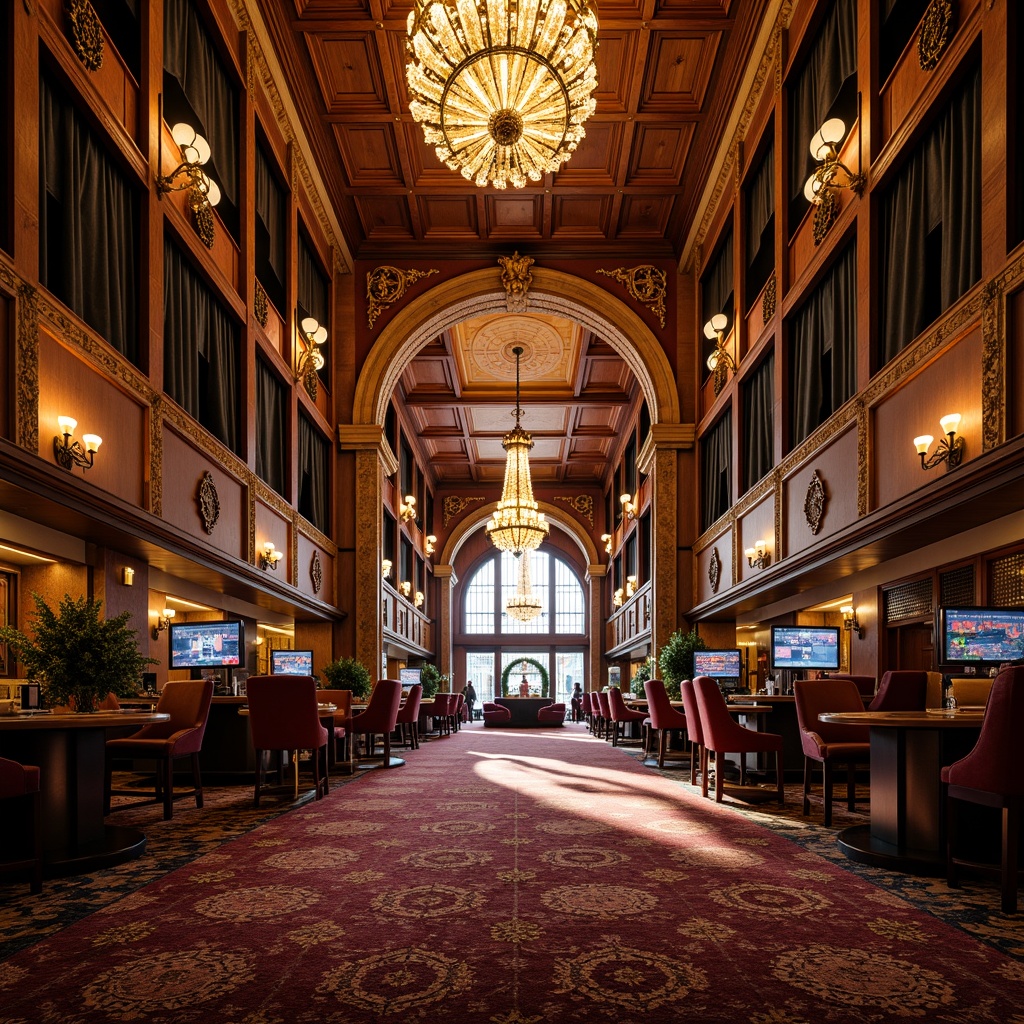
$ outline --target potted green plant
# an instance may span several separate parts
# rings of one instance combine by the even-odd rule
[[[442,683],[447,684],[448,680],[448,676],[443,676],[435,665],[431,664],[421,665],[420,680],[422,687],[422,699],[427,700],[433,697],[442,687]]]
[[[683,679],[693,679],[693,654],[695,650],[707,650],[707,645],[694,628],[687,632],[676,630],[659,653],[659,665],[664,683],[678,685]]]
[[[652,677],[652,660],[649,656],[639,667],[631,680],[631,689],[634,695],[643,699],[646,695],[644,687],[644,683]]]
[[[367,696],[371,690],[372,682],[370,674],[364,665],[355,658],[347,657],[341,657],[321,668],[321,675],[328,684],[326,688],[347,690],[351,691],[353,700]]]
[[[101,602],[65,595],[55,613],[41,596],[33,593],[37,614],[33,635],[28,635],[13,627],[0,627],[0,640],[10,645],[26,667],[29,677],[40,684],[43,699],[50,706],[69,706],[80,712],[92,712],[110,692],[121,698],[138,694],[143,669],[157,660],[141,655],[136,632],[127,626],[131,613],[126,611],[110,619],[100,618]]]

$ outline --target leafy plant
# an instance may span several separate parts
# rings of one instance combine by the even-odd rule
[[[371,690],[372,682],[370,674],[364,665],[355,658],[342,657],[324,666],[321,670],[321,674],[328,684],[328,688],[350,690],[354,699],[367,696]]]
[[[687,633],[677,629],[659,653],[659,665],[663,679],[666,684],[678,684],[684,679],[691,679],[693,675],[693,653],[697,650],[707,650],[707,645],[694,628]]]
[[[110,619],[100,618],[101,602],[64,595],[56,614],[41,596],[33,593],[37,611],[34,633],[31,637],[13,627],[0,627],[0,641],[8,643],[17,653],[27,669],[30,677],[39,682],[46,703],[52,706],[70,705],[81,711],[93,711],[109,692],[119,697],[129,697],[138,693],[142,671],[157,660],[142,655],[138,647],[137,633],[126,625],[132,613],[126,611]]]
[[[530,665],[537,669],[541,679],[540,696],[545,697],[550,696],[549,679],[547,669],[537,660],[530,658],[521,658],[507,665],[501,676],[501,691],[503,697],[509,697],[509,678],[513,671],[525,671],[526,665]]]
[[[422,699],[426,700],[432,698],[441,688],[442,682],[448,684],[448,677],[441,674],[437,666],[430,664],[426,664],[421,667],[420,681],[422,686]]]
[[[649,656],[639,667],[631,680],[631,689],[634,694],[641,698],[645,697],[644,683],[652,677],[652,660]]]

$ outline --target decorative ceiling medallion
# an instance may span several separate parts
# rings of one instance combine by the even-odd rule
[[[553,500],[566,502],[572,509],[588,520],[592,527],[594,522],[593,507],[593,499],[591,495],[582,494],[574,497],[564,496],[556,496]]]
[[[819,200],[814,207],[813,230],[813,239],[815,246],[820,245],[839,215],[840,205],[835,189],[825,188],[818,193]]]
[[[200,481],[196,498],[198,504],[200,517],[206,532],[211,535],[220,517],[220,502],[214,478],[210,472],[206,471]]]
[[[414,270],[406,270],[384,265],[367,272],[368,325],[371,329],[380,313],[403,297],[408,287],[422,278],[439,273],[435,268],[427,271]]]
[[[212,249],[215,241],[215,230],[212,209],[208,203],[193,207],[193,224],[196,234],[208,249]]]
[[[918,55],[919,65],[922,70],[929,71],[934,69],[948,46],[952,32],[954,11],[952,0],[931,0],[922,19],[918,36]]]
[[[529,268],[535,263],[533,258],[526,256],[520,256],[516,250],[512,257],[499,257],[497,261],[501,267],[501,282],[506,292],[506,308],[509,313],[525,313],[528,305],[528,291],[532,281],[532,273]]]
[[[321,562],[318,551],[314,550],[310,565],[310,579],[314,594],[319,594],[322,588],[323,582],[323,571]]]
[[[450,495],[445,497],[443,504],[443,523],[446,528],[451,519],[458,515],[466,509],[470,503],[484,501],[485,497],[468,497],[464,498],[456,495]]]
[[[665,298],[667,291],[667,281],[665,272],[651,265],[642,265],[631,269],[619,268],[611,271],[602,269],[597,270],[598,274],[611,277],[625,286],[628,292],[633,299],[645,305],[658,317],[660,325],[664,329],[666,315]]]
[[[720,584],[722,563],[717,546],[712,551],[708,567],[708,578],[713,593],[717,593]]]
[[[808,485],[805,497],[804,507],[805,519],[812,533],[816,535],[819,531],[827,503],[827,499],[821,478],[815,469]]]
[[[258,280],[255,280],[254,303],[253,310],[256,321],[265,329],[267,325],[269,317],[269,308],[267,295],[263,287]]]
[[[66,4],[66,11],[70,22],[72,46],[80,61],[87,70],[94,72],[99,70],[103,63],[103,36],[101,24],[89,0],[70,0]]]
[[[776,277],[774,272],[769,279],[764,290],[762,300],[762,318],[763,326],[767,324],[775,314],[776,306],[777,290]]]

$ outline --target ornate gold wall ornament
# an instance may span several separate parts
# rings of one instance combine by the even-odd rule
[[[303,377],[303,384],[310,398],[314,403],[317,399],[319,380],[317,371],[314,364],[310,363]]]
[[[17,289],[17,342],[16,365],[17,389],[17,442],[19,446],[33,452],[38,450],[39,388],[39,323],[38,294],[35,288],[23,282]]]
[[[269,307],[267,295],[263,287],[257,279],[255,282],[253,311],[255,319],[264,329],[267,327],[269,316]]]
[[[823,188],[818,194],[819,200],[815,205],[813,223],[813,238],[815,246],[819,245],[837,219],[840,211],[840,203],[834,188]]]
[[[936,67],[949,44],[952,33],[954,13],[952,0],[931,0],[921,22],[917,44],[919,65],[922,70],[931,71]]]
[[[528,256],[520,256],[517,250],[511,257],[503,256],[496,260],[501,267],[501,282],[506,292],[506,308],[509,313],[522,313],[527,311],[528,303],[528,291],[532,281],[531,267],[536,260]]]
[[[152,399],[149,413],[150,427],[150,477],[148,485],[148,496],[149,510],[154,516],[163,517],[163,399],[158,395]]]
[[[451,519],[458,515],[466,509],[470,503],[487,500],[483,497],[468,497],[464,498],[456,495],[450,495],[445,497],[442,507],[443,509],[443,523],[446,528]]]
[[[382,311],[403,297],[408,287],[422,278],[439,273],[435,268],[427,271],[411,270],[406,271],[387,265],[378,267],[367,273],[368,325],[372,329],[375,321]]]
[[[806,522],[811,531],[815,536],[819,532],[827,503],[827,499],[821,478],[814,470],[805,495],[804,510]]]
[[[323,582],[323,570],[319,554],[315,549],[310,564],[310,579],[314,594],[319,594],[322,588]]]
[[[665,272],[651,265],[642,265],[631,269],[619,268],[611,271],[598,268],[597,273],[614,279],[625,286],[628,292],[633,299],[647,306],[658,317],[660,325],[664,329],[666,315],[665,298],[667,291],[667,282]]]
[[[775,274],[773,273],[766,284],[762,299],[762,319],[763,325],[767,324],[775,314],[777,294],[777,279]]]
[[[200,517],[207,534],[212,534],[220,517],[220,502],[214,478],[209,471],[205,471],[200,481],[196,496]]]
[[[566,502],[572,509],[588,520],[592,527],[594,522],[593,505],[593,499],[591,495],[582,494],[575,497],[563,496],[556,496],[553,500]]]
[[[212,209],[209,204],[205,203],[201,205],[192,206],[194,231],[208,249],[212,249],[215,241],[215,230]]]
[[[1002,283],[996,279],[987,283],[984,289],[984,304],[982,308],[982,419],[982,451],[988,451],[1005,441],[1005,417],[1007,389],[1005,376],[1006,362],[1006,336],[1003,328],[1004,298]]]
[[[721,572],[722,564],[717,545],[712,551],[708,567],[708,578],[713,593],[717,593],[721,578]]]
[[[89,0],[67,0],[65,7],[70,25],[72,46],[80,61],[87,70],[94,72],[99,70],[103,63],[103,36],[101,24]]]

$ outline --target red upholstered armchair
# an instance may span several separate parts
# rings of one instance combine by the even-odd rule
[[[715,754],[715,801],[722,802],[724,781],[720,761],[721,755],[728,753],[775,753],[778,803],[784,806],[784,784],[782,768],[782,737],[777,734],[758,732],[745,728],[733,720],[717,682],[710,677],[702,676],[693,680],[696,702],[701,721],[704,747]],[[707,770],[703,773],[702,794],[707,795],[708,785]]]
[[[3,831],[9,839],[26,840],[31,849],[31,856],[20,855],[16,859],[0,862],[0,874],[26,873],[30,875],[31,892],[36,895],[42,891],[41,855],[40,770],[37,766],[26,766],[12,760],[0,757],[0,802],[4,803],[0,816]],[[29,827],[25,836],[14,834],[19,830],[10,826],[7,814],[8,801],[18,801],[27,803],[30,812]]]
[[[794,698],[804,760],[803,805],[802,814],[809,815],[809,792],[812,763],[821,762],[823,770],[824,824],[830,827],[832,819],[832,769],[835,764],[845,765],[847,772],[847,808],[855,810],[855,765],[870,763],[870,749],[867,726],[822,723],[818,719],[819,714],[830,712],[863,712],[863,701],[856,683],[852,679],[831,677],[829,678],[794,681]]]
[[[112,765],[115,758],[138,759],[152,759],[157,761],[154,802],[163,802],[163,819],[171,820],[173,812],[173,764],[176,759],[190,757],[193,778],[193,792],[197,808],[203,808],[203,797],[199,759],[213,692],[213,682],[207,679],[174,681],[164,684],[155,711],[171,715],[169,720],[144,726],[131,736],[106,741],[105,776],[105,812],[110,810]],[[121,790],[116,795],[138,795],[136,790]]]
[[[483,719],[485,726],[490,725],[498,725],[511,721],[511,711],[506,707],[490,702],[483,702]]]
[[[399,680],[381,679],[374,685],[366,710],[352,718],[352,730],[353,736],[363,735],[367,738],[368,756],[372,757],[375,749],[375,735],[380,734],[383,738],[383,767],[400,766],[403,762],[399,759],[392,765],[391,754],[391,736],[396,727],[402,695],[402,684]]]
[[[698,769],[702,775],[706,773],[706,766],[707,752],[704,743],[703,733],[700,716],[697,706],[692,680],[681,680],[680,685],[681,697],[684,707],[684,712],[687,724],[687,733],[690,744],[690,785],[696,785]]]
[[[829,673],[828,676],[821,676],[818,678],[845,679],[853,681],[856,685],[860,694],[865,697],[873,697],[875,690],[877,680],[874,676],[866,675],[857,675],[834,673]]]
[[[627,708],[618,687],[610,687],[607,694],[607,698],[609,709],[609,714],[612,724],[612,746],[617,746],[621,732],[624,736],[626,724],[633,722],[637,722],[641,724],[646,720],[647,716],[646,712],[632,710]]]
[[[408,689],[405,701],[400,707],[396,720],[396,724],[402,737],[403,746],[408,746],[412,749],[418,749],[418,723],[422,694],[422,684],[415,684]]]
[[[924,711],[926,706],[927,673],[922,671],[888,671],[882,677],[878,691],[868,707],[869,711]]]
[[[644,682],[644,688],[648,703],[649,727],[658,737],[658,768],[664,767],[666,742],[671,731],[687,731],[687,719],[685,715],[672,707],[663,682],[657,679],[649,679]]]
[[[592,697],[592,706],[596,700],[597,735],[602,738],[607,738],[607,731],[611,724],[611,715],[608,697],[607,693],[602,690],[593,692]]]
[[[538,722],[542,724],[563,723],[565,718],[566,710],[566,705],[563,703],[554,703],[539,708],[537,714]]]
[[[978,740],[969,755],[941,769],[941,780],[946,793],[947,841],[947,882],[950,887],[959,887],[958,866],[966,866],[989,873],[997,869],[992,866],[957,857],[955,851],[958,827],[956,804],[962,801],[999,809],[1001,813],[1001,856],[998,871],[1001,882],[1001,907],[1004,912],[1016,912],[1019,874],[1018,867],[1018,842],[1024,795],[1024,771],[1021,766],[1019,749],[1024,725],[1024,667],[1015,667],[1002,671],[993,683]]]
[[[335,705],[332,727],[334,759],[336,763],[344,763],[348,765],[348,774],[352,773],[353,767],[352,752],[349,731],[351,727],[352,709],[352,690],[326,688],[317,691],[318,702]]]

